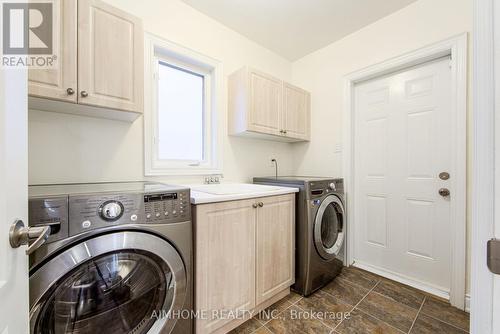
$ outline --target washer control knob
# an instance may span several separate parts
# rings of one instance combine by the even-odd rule
[[[151,218],[151,214],[148,213],[146,216],[147,219],[150,219]]]
[[[114,221],[119,219],[122,215],[124,210],[123,206],[120,202],[111,200],[113,201],[109,201],[105,202],[100,206],[99,211],[100,216],[105,220],[110,221]]]
[[[335,182],[334,184],[333,182],[329,184],[329,188],[335,191],[336,189]]]
[[[156,217],[160,217],[161,214],[160,213],[156,213],[155,215]]]
[[[130,221],[137,221],[138,217],[136,214],[132,214],[134,215],[131,215],[130,219],[132,220]]]

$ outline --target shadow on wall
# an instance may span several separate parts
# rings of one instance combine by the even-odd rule
[[[29,110],[29,184],[49,183],[114,181],[143,179],[143,154],[142,117],[132,123],[48,112]]]

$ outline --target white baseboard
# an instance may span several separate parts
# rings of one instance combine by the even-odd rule
[[[465,297],[465,311],[469,313],[470,313],[470,294],[466,294]]]
[[[450,296],[448,291],[411,278],[379,267],[360,262],[356,260],[352,265],[361,269],[365,270],[401,283],[415,288],[444,299],[449,300]]]

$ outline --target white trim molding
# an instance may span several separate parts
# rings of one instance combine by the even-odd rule
[[[495,218],[495,202],[499,198],[495,194],[495,182],[500,182],[495,177],[495,122],[496,118],[495,95],[495,74],[498,74],[498,69],[495,63],[495,45],[498,41],[500,30],[498,21],[500,17],[498,1],[490,0],[474,0],[473,71],[473,117],[474,127],[472,133],[474,139],[473,156],[473,184],[471,262],[471,333],[482,334],[498,333],[500,329],[498,322],[498,310],[494,311],[495,303],[499,306],[498,297],[494,303],[494,276],[488,269],[486,263],[486,243],[494,234]]]
[[[466,124],[467,112],[467,33],[462,34],[445,40],[355,72],[346,76],[345,81],[343,125],[344,133],[343,137],[344,147],[343,168],[349,216],[348,216],[349,236],[347,258],[348,264],[352,264],[355,258],[354,250],[355,230],[355,217],[353,201],[354,197],[354,142],[352,138],[354,133],[353,110],[353,92],[355,84],[361,82],[420,64],[449,55],[452,60],[452,106],[455,115],[453,129],[454,144],[453,153],[452,187],[455,191],[454,199],[451,203],[452,221],[452,232],[451,287],[449,297],[451,304],[461,309],[465,309],[466,261],[466,145],[467,136]]]
[[[222,62],[148,33],[144,37],[145,44],[144,117],[144,164],[146,176],[193,175],[199,175],[222,174],[222,166],[223,142],[225,127],[223,92],[223,77]],[[158,132],[157,102],[158,98],[157,86],[158,64],[160,60],[185,70],[201,74],[204,78],[204,99],[205,103],[204,118],[204,145],[204,151],[205,157],[203,161],[182,161],[162,160],[158,159]]]
[[[398,273],[393,272],[386,269],[375,266],[368,264],[362,262],[356,261],[353,266],[376,274],[390,279],[397,282],[407,285],[428,293],[439,297],[445,299],[449,299],[449,292],[443,290],[438,287],[433,286],[419,281],[407,276],[402,275]]]

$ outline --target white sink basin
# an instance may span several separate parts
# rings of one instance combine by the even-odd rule
[[[223,195],[246,194],[260,192],[258,193],[276,191],[282,189],[281,187],[270,186],[250,184],[211,184],[209,185],[205,185],[191,186],[192,191],[200,192],[215,195]]]

